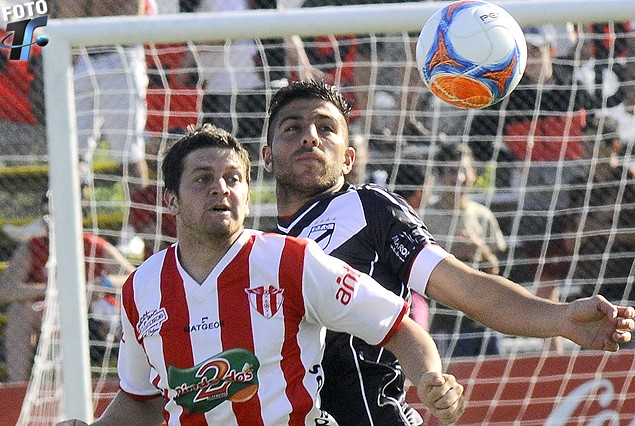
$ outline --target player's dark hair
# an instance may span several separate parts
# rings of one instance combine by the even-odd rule
[[[183,170],[183,161],[188,154],[199,149],[210,148],[220,148],[231,149],[237,154],[245,169],[245,176],[248,185],[250,181],[250,162],[248,153],[240,143],[228,132],[223,129],[207,123],[199,127],[196,127],[192,125],[188,126],[187,133],[170,148],[164,157],[162,167],[165,189],[173,193],[178,196],[180,183]]]
[[[293,81],[274,94],[269,105],[268,114],[269,116],[267,134],[267,144],[271,145],[273,137],[272,126],[276,115],[282,107],[297,99],[320,99],[331,103],[340,111],[348,124],[350,120],[351,107],[337,87],[330,85],[323,81],[317,82],[313,80],[309,81],[300,81]]]

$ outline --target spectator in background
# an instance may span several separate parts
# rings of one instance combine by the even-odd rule
[[[147,117],[146,98],[148,80],[144,49],[141,44],[125,46],[105,46],[86,49],[77,57],[74,66],[74,83],[79,149],[84,161],[92,166],[93,156],[101,141],[105,140],[108,145],[108,152],[112,159],[124,165],[124,171],[130,187],[148,185],[148,166],[146,162],[144,132]],[[143,15],[156,13],[154,0],[120,0],[96,2],[89,0],[58,0],[51,5],[54,18],[72,18]]]
[[[425,177],[422,166],[418,164],[410,164],[407,160],[403,163],[399,164],[395,179],[395,193],[403,197],[414,210],[418,212],[424,205],[424,187]]]
[[[32,238],[16,249],[8,263],[8,267],[0,277],[0,303],[8,305],[6,330],[4,343],[9,381],[28,381],[41,324],[43,303],[48,281],[49,236],[47,227],[44,234]],[[88,233],[83,233],[86,279],[89,284],[100,284],[104,286],[121,286],[123,280],[134,268],[116,249],[104,239]],[[105,306],[111,309],[110,321],[118,317],[118,307],[112,295],[93,292],[89,298],[91,308],[103,315]],[[90,322],[90,328],[97,334],[92,337],[102,340],[106,337],[100,333],[104,328],[99,322]],[[47,223],[49,201],[46,195],[41,202],[42,212]],[[110,323],[105,329],[110,330]]]
[[[476,158],[484,162],[492,160],[497,162],[496,186],[515,186],[521,188],[519,210],[524,212],[518,217],[522,248],[528,258],[533,280],[537,285],[537,295],[555,301],[559,300],[559,290],[555,282],[564,278],[570,264],[563,259],[564,249],[560,240],[553,240],[552,235],[562,233],[562,220],[568,201],[566,189],[578,170],[573,160],[579,160],[583,154],[581,140],[586,118],[586,109],[590,102],[587,92],[572,84],[574,72],[570,66],[553,64],[553,55],[552,36],[549,26],[541,27],[529,27],[524,29],[528,50],[527,66],[524,75],[516,89],[502,102],[480,112],[473,120],[470,133],[470,146]],[[562,345],[560,338],[551,341],[552,348],[561,351]],[[498,146],[491,140],[502,140],[503,144]],[[502,173],[506,170],[514,170],[514,175]]]
[[[628,78],[625,61],[633,51],[633,47],[629,42],[631,36],[631,22],[626,22],[598,23],[586,25],[587,37],[591,37],[591,58],[590,62],[593,66],[593,107],[598,108],[613,108],[624,101],[624,83]],[[614,79],[617,83],[615,89],[608,92],[605,83],[610,79]]]
[[[422,210],[422,218],[440,245],[453,254],[460,260],[477,269],[492,274],[500,273],[498,255],[507,249],[507,245],[496,218],[490,209],[470,199],[471,190],[476,178],[476,174],[471,151],[467,146],[458,144],[447,144],[440,147],[434,158],[434,187],[438,198]],[[475,356],[481,354],[500,354],[498,337],[483,326],[460,313],[437,303],[430,329],[443,356]]]
[[[632,303],[635,299],[635,283],[632,279],[635,275],[635,174],[623,165],[620,148],[619,128],[616,121],[608,117],[594,118],[587,132],[588,137],[584,145],[585,158],[590,160],[588,173],[574,181],[574,189],[570,194],[570,208],[573,214],[568,223],[568,231],[576,236],[566,240],[574,259],[574,278],[581,286],[581,296],[601,294],[611,301]]]
[[[254,40],[229,40],[211,41],[197,44],[194,51],[189,51],[182,60],[181,65],[182,70],[196,70],[196,74],[180,73],[180,79],[199,78],[198,86],[203,87],[205,94],[202,101],[202,123],[210,123],[228,130],[243,143],[252,158],[258,158],[266,107],[266,97],[264,87],[263,68],[256,66],[256,61],[263,63]],[[191,0],[182,2],[182,11],[195,13],[210,12],[232,12],[248,10],[252,6],[248,0]]]
[[[604,41],[608,48],[618,58],[614,58],[615,62],[603,63],[604,69],[602,83],[602,98],[596,97],[596,104],[601,103],[606,96],[606,108],[600,109],[599,114],[611,117],[618,121],[620,141],[625,152],[625,166],[635,172],[635,132],[635,59],[635,34],[629,29],[626,33],[616,33],[612,38],[610,33]],[[587,82],[590,76],[597,78],[595,73],[586,74]],[[597,58],[592,58],[591,64],[597,63]],[[598,92],[600,90],[595,86],[590,86]],[[615,32],[621,27],[616,24]],[[626,24],[620,25],[625,30]],[[610,46],[612,41],[615,47]],[[598,69],[597,64],[593,69]],[[619,103],[614,102],[617,98]],[[590,82],[595,82],[594,78]]]

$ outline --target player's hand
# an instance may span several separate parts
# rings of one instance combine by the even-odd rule
[[[417,393],[420,399],[433,415],[439,419],[442,424],[450,424],[455,422],[460,418],[464,411],[465,407],[463,393],[464,387],[458,383],[453,375],[433,372],[427,372],[421,379],[417,388]]]
[[[575,300],[567,306],[566,320],[562,325],[561,335],[585,348],[615,352],[619,349],[619,344],[628,342],[632,339],[631,331],[635,329],[635,311],[634,307],[617,306],[609,302],[602,296],[597,295],[592,297]]]
[[[80,420],[76,420],[75,419],[71,420],[67,420],[57,423],[56,426],[88,426],[88,424]]]

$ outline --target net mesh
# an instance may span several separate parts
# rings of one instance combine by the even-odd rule
[[[516,92],[537,94],[529,104],[510,98],[494,108],[471,112],[445,105],[426,91],[417,70],[413,52],[415,33],[345,35],[241,41],[229,40],[219,43],[145,44],[147,114],[144,133],[147,187],[132,162],[123,162],[107,135],[129,135],[131,126],[107,129],[97,140],[93,154],[86,161],[83,175],[85,230],[110,240],[135,264],[174,240],[174,221],[162,208],[160,156],[189,124],[212,122],[226,127],[245,143],[253,160],[250,226],[267,231],[275,226],[275,196],[271,176],[264,171],[260,156],[268,99],[290,78],[319,78],[340,86],[354,107],[350,138],[358,153],[353,182],[375,182],[399,193],[411,201],[439,243],[461,259],[482,270],[508,277],[538,294],[562,301],[598,293],[620,303],[635,302],[635,203],[633,109],[635,99],[635,57],[630,26],[620,23],[552,27],[554,80],[521,83]],[[613,358],[598,354],[588,354],[569,342],[503,336],[432,300],[418,305],[441,351],[446,368],[465,380],[470,405],[463,424],[565,424],[565,415],[581,424],[611,412],[622,422],[633,419],[635,390],[626,372],[632,368],[632,354]],[[20,424],[46,424],[62,417],[57,308],[64,304],[56,299],[55,280],[50,280],[40,338]],[[96,384],[94,399],[99,411],[116,390],[117,325],[108,321],[109,330],[91,341],[91,371]],[[98,88],[97,74],[121,74],[130,80],[135,68],[127,58],[117,67],[99,69],[94,65],[109,54],[78,47],[72,53],[85,58],[90,92],[101,95],[128,93],[126,87]],[[27,188],[41,190],[43,179],[31,180],[40,157],[20,156],[8,159],[4,167],[14,178],[3,184],[8,192],[15,181]],[[95,103],[92,110],[132,117],[136,103],[126,102],[126,106]],[[586,398],[567,413],[558,409],[578,390]],[[17,209],[3,211],[8,224],[22,225],[24,221],[10,221]],[[595,396],[610,395],[609,399],[592,402]],[[26,164],[32,174],[18,170]],[[30,212],[28,196],[22,206]],[[6,249],[7,261],[15,244]],[[526,138],[527,131],[541,137]]]

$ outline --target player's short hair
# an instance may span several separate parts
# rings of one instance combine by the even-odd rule
[[[188,126],[186,134],[173,145],[168,151],[163,159],[162,168],[165,190],[173,193],[179,196],[179,189],[183,168],[183,162],[185,157],[192,152],[199,149],[212,148],[222,148],[234,150],[244,167],[247,184],[250,182],[250,161],[248,153],[235,137],[225,130],[205,122],[200,128],[193,125]]]
[[[273,96],[270,102],[268,110],[268,115],[267,144],[271,146],[273,135],[272,124],[276,115],[282,107],[297,99],[320,99],[331,103],[340,111],[348,124],[350,120],[351,107],[337,87],[330,85],[323,81],[317,82],[313,80],[309,81],[297,80],[299,81],[293,81],[286,86],[278,90]]]

